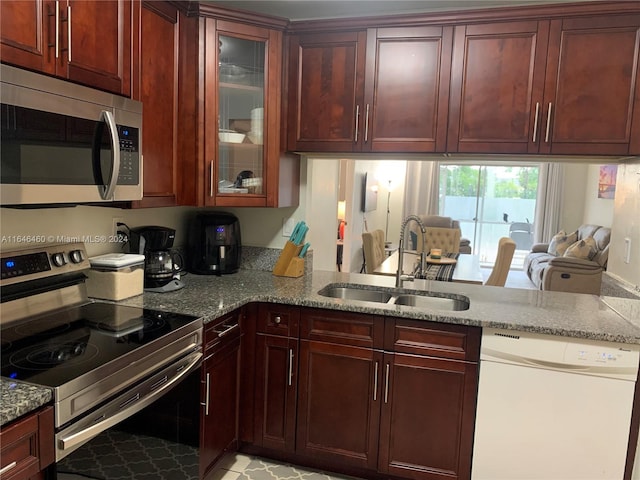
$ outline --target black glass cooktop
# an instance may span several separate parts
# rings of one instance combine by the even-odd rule
[[[52,387],[60,386],[71,380],[155,340],[194,321],[197,317],[148,309],[96,302],[4,327],[0,333],[1,349],[1,376]]]

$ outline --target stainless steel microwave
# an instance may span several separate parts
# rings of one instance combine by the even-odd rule
[[[1,65],[0,75],[1,121],[0,164],[0,202],[2,206],[44,204],[69,204],[137,200],[142,198],[143,165],[142,160],[142,103],[133,100],[6,65]]]

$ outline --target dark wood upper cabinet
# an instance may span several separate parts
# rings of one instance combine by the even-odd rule
[[[452,38],[452,27],[413,27],[409,28],[382,28],[363,31],[322,34],[296,35],[291,38],[289,65],[289,116],[288,149],[297,151],[358,152],[424,152],[445,151]]]
[[[541,116],[549,22],[527,21],[463,26],[456,26],[451,79],[451,99],[450,124],[447,150],[451,152],[474,153],[537,153],[543,128]]]
[[[588,154],[623,155],[640,153],[640,78],[638,74],[640,59],[640,14],[634,15],[605,16],[556,20],[551,22],[548,58],[543,106],[546,117],[541,119],[545,128],[540,144],[540,153],[565,154]]]
[[[57,76],[100,89],[127,96],[131,95],[131,55],[133,0],[107,0],[99,2],[70,0],[57,2],[46,0],[0,2],[0,13],[2,17],[2,61],[21,67]]]
[[[365,113],[363,85],[364,80],[366,37],[365,31],[321,34],[297,35],[291,38],[289,50],[289,95],[288,148],[292,151],[312,151],[345,152],[360,150],[362,143],[362,135],[360,122],[364,122]]]
[[[368,30],[367,63],[366,68],[363,143],[362,150],[376,152],[444,152],[446,147],[452,39],[453,27],[427,27],[385,28]]]
[[[55,74],[55,2],[44,0],[9,0],[0,2],[0,52],[2,61],[26,68],[50,74]]]
[[[640,15],[606,16],[460,26],[455,29],[451,90],[451,106],[448,151],[467,153],[514,153],[576,155],[625,155],[640,152],[640,112],[634,106],[640,94],[638,78],[638,53],[640,49]]]
[[[204,154],[193,180],[197,191],[202,193],[196,204],[207,206],[280,207],[297,205],[299,200],[299,160],[297,156],[286,154],[282,138],[283,121],[282,117],[283,65],[283,27],[269,27],[223,20],[207,16],[200,22],[200,35],[205,47],[200,52],[203,68],[199,82],[203,119],[201,140]]]
[[[142,102],[144,109],[144,120],[142,134],[144,161],[143,199],[132,204],[137,207],[177,206],[176,193],[177,172],[178,102],[178,74],[179,56],[178,41],[181,16],[176,8],[167,2],[143,2],[140,13],[139,30],[139,45],[134,54],[134,68],[135,72],[133,98]]]

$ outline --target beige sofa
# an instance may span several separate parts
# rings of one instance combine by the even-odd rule
[[[530,252],[524,260],[524,270],[532,282],[541,290],[545,290],[580,293],[600,294],[602,275],[607,265],[611,230],[608,228],[586,224],[579,227],[577,231],[577,242],[592,236],[595,243],[595,253],[591,259],[586,259],[555,255],[549,252],[549,243],[534,244]]]

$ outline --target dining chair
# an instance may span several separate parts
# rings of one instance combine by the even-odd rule
[[[427,227],[425,236],[424,251],[428,254],[432,248],[436,248],[441,249],[443,253],[460,253],[460,241],[461,233],[460,229],[454,228],[432,227]],[[422,233],[418,230],[416,249],[419,253],[423,251]]]
[[[512,239],[508,237],[502,237],[499,241],[496,260],[492,271],[484,285],[493,286],[504,286],[506,282],[509,271],[516,246],[516,242]]]
[[[363,247],[365,266],[365,273],[374,273],[374,270],[385,260],[385,253],[384,246],[385,241],[384,230],[378,229],[371,232],[366,232],[362,233]]]

